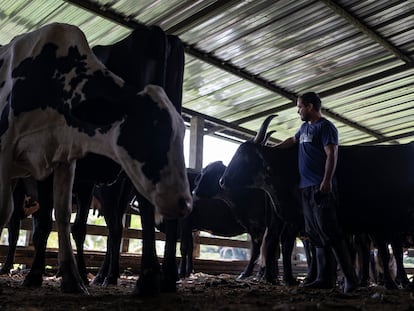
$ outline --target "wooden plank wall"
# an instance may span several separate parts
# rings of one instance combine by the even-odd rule
[[[134,273],[138,274],[140,267],[141,255],[128,252],[128,247],[129,239],[142,239],[142,230],[130,228],[130,215],[126,214],[126,225],[123,231],[123,241],[120,256],[120,267],[121,271],[128,270]],[[195,272],[202,272],[210,274],[219,274],[223,273],[234,274],[238,274],[242,272],[247,264],[247,261],[241,260],[208,260],[196,258],[194,264]],[[225,247],[250,248],[250,242],[221,238],[198,236],[195,242],[199,244],[220,246]],[[27,246],[19,246],[16,251],[15,264],[23,264],[30,268],[34,254],[34,249],[31,243],[31,235],[29,233],[30,237],[26,240],[30,241]],[[105,255],[104,251],[85,251],[86,256],[85,260],[89,270],[93,273],[99,268]],[[106,226],[87,225],[87,231],[89,235],[107,236],[108,232]],[[57,269],[57,249],[48,249],[46,254],[47,264],[53,270]],[[26,230],[31,233],[32,225],[31,218],[22,220],[21,229]],[[5,245],[0,245],[0,262],[4,262],[9,248]],[[156,240],[165,241],[164,233],[156,232]],[[307,268],[299,264],[295,264],[298,270],[303,272]],[[52,231],[56,232],[56,224],[53,223]]]

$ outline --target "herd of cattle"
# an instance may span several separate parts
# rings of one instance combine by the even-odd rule
[[[165,34],[159,27],[138,27],[128,37],[113,45],[90,48],[84,35],[76,26],[54,23],[15,38],[7,45],[0,48],[0,227],[9,227],[9,253],[0,273],[8,273],[13,263],[24,195],[28,193],[37,199],[41,208],[33,214],[33,241],[35,252],[33,263],[23,285],[33,287],[42,285],[46,259],[46,243],[52,228],[52,212],[54,208],[59,238],[59,274],[62,278],[61,287],[64,292],[87,293],[88,278],[83,253],[87,219],[92,197],[98,200],[108,228],[107,252],[103,264],[92,283],[104,285],[116,284],[119,276],[119,253],[122,234],[122,218],[132,197],[138,201],[143,233],[143,249],[140,275],[135,288],[136,295],[152,295],[162,291],[176,291],[176,279],[188,277],[193,270],[193,230],[207,230],[217,235],[230,236],[247,233],[251,236],[251,259],[239,278],[251,276],[256,263],[260,264],[259,274],[268,282],[275,283],[278,279],[277,261],[280,245],[283,256],[283,279],[287,286],[298,283],[292,273],[291,256],[296,238],[305,234],[298,187],[297,149],[282,150],[267,146],[267,128],[274,115],[267,118],[254,139],[241,144],[227,168],[219,161],[210,164],[199,173],[186,169],[183,152],[184,122],[180,115],[184,66],[184,50],[181,41],[175,36]],[[414,155],[414,144],[401,145],[340,148],[337,172],[340,203],[338,213],[341,225],[350,238],[350,252],[359,254],[361,286],[368,284],[370,243],[374,242],[384,263],[384,278],[386,288],[406,287],[410,285],[402,263],[402,249],[405,237],[414,231],[414,166],[411,160]],[[166,235],[165,250],[161,269],[155,250],[155,229],[157,225]],[[388,243],[392,244],[397,263],[397,278],[392,278],[388,266]],[[313,277],[312,246],[307,246],[309,278]],[[176,241],[181,240],[181,262],[178,270],[176,263]],[[76,200],[77,212],[74,224],[70,229],[72,200]],[[70,231],[76,243],[77,253],[76,260],[70,242]],[[35,185],[35,190],[27,188],[27,184]]]

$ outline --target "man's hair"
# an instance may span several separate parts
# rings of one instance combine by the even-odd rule
[[[320,111],[321,105],[321,101],[318,95],[314,92],[308,92],[301,95],[300,96],[304,105],[313,104],[313,106],[316,111]]]

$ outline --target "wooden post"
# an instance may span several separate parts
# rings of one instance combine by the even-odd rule
[[[127,238],[122,238],[121,241],[121,252],[123,253],[127,253],[129,249],[129,239]],[[127,229],[129,229],[131,225],[131,214],[128,212],[124,214],[124,230]]]
[[[191,118],[190,129],[190,141],[189,164],[190,168],[193,168],[201,172],[202,167],[203,157],[203,149],[204,127],[204,119],[194,116]],[[194,248],[192,256],[196,258],[200,256],[199,231],[193,233]]]
[[[203,154],[203,145],[204,123],[204,119],[197,117],[192,117],[190,125],[190,139],[189,162],[189,167],[198,170],[202,170]]]

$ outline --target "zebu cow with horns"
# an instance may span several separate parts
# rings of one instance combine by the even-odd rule
[[[7,45],[0,48],[0,107],[1,111],[0,128],[0,227],[7,225],[13,210],[12,193],[13,179],[30,175],[40,180],[54,173],[53,195],[59,239],[59,263],[62,276],[62,290],[66,292],[87,292],[77,271],[69,236],[70,228],[71,198],[76,160],[91,152],[109,157],[120,165],[143,196],[155,205],[156,212],[168,217],[179,217],[187,215],[191,210],[191,198],[186,174],[183,151],[183,142],[185,127],[182,119],[161,88],[148,85],[143,92],[127,84],[107,69],[93,54],[82,31],[74,26],[55,23],[15,38]]]
[[[398,234],[414,232],[414,166],[412,160],[414,156],[414,143],[396,145],[354,146],[339,146],[337,167],[338,201],[337,213],[339,222],[345,232],[350,234],[365,233],[378,237],[388,237]],[[242,144],[236,152],[221,179],[221,185],[226,188],[243,187],[256,187],[264,189],[270,194],[275,204],[277,214],[288,223],[304,222],[298,191],[299,176],[298,167],[298,153],[296,148],[284,149],[261,145],[271,119],[275,116],[269,116],[264,122],[255,139]]]

